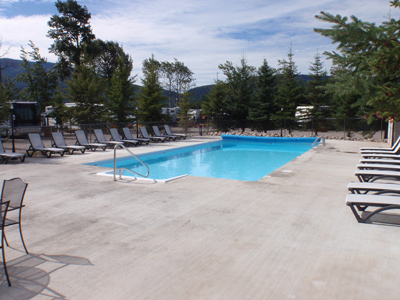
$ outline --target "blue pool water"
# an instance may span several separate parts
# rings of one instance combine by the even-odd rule
[[[145,163],[149,165],[150,171],[149,179],[163,180],[186,175],[249,181],[257,181],[268,174],[312,148],[312,144],[316,138],[266,138],[242,137],[223,135],[221,141],[214,142],[193,146],[179,148],[171,150],[138,155]],[[117,168],[127,168],[141,174],[146,174],[147,170],[136,160],[132,157],[117,158]],[[113,168],[113,159],[86,164],[88,165]],[[135,176],[131,173],[123,171],[123,176]]]

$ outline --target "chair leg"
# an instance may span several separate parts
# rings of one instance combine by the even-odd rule
[[[2,236],[1,246],[2,250],[2,255],[4,271],[6,276],[7,281],[9,286],[11,286],[11,283],[8,272],[6,262],[4,246],[4,236]]]
[[[21,222],[19,222],[19,228],[21,240],[26,253],[26,254],[30,254],[29,253],[28,251],[25,243],[24,240],[22,233]]]

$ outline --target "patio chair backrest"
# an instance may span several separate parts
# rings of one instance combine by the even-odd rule
[[[41,148],[45,148],[41,137],[40,134],[36,133],[29,133],[28,136],[29,139],[31,144],[34,149]]]
[[[95,128],[94,133],[96,137],[96,140],[100,143],[106,143],[107,141],[102,130],[103,129],[96,129]]]
[[[6,153],[3,145],[1,139],[0,140],[0,153]]]
[[[166,125],[165,123],[164,128],[165,130],[168,135],[172,135],[172,131],[170,129],[169,125]]]
[[[140,129],[142,136],[146,138],[149,138],[149,135],[145,126],[141,126]]]
[[[75,133],[77,140],[79,144],[89,144],[89,143],[86,136],[85,132],[81,130],[77,130],[79,131],[75,131]]]
[[[115,128],[110,128],[110,132],[113,140],[116,141],[121,141],[121,138],[119,134],[117,129]]]
[[[6,201],[10,201],[10,206],[11,208],[15,208],[22,207],[25,194],[28,185],[29,184],[24,181],[24,179],[20,177],[16,177],[8,180],[4,180],[2,189],[1,200],[2,203]]]
[[[156,136],[161,136],[161,134],[159,130],[158,126],[152,126],[154,132]]]
[[[52,132],[52,137],[54,142],[57,148],[58,147],[63,147],[67,146],[64,138],[62,132]]]
[[[124,135],[126,139],[134,139],[129,128],[128,127],[124,127],[123,130]]]

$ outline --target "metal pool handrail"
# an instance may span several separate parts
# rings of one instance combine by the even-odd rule
[[[324,147],[325,145],[325,137],[319,137],[313,142],[312,147],[320,140],[322,140],[322,143]]]
[[[121,179],[121,171],[122,169],[137,175],[144,177],[148,177],[150,172],[148,165],[145,163],[140,159],[133,153],[122,144],[116,144],[114,148],[114,181],[117,181],[116,176],[116,151],[118,147],[125,149],[126,151],[130,153],[130,155],[137,159],[141,164],[147,168],[147,174],[145,175],[141,174],[127,168],[119,168],[119,179]]]

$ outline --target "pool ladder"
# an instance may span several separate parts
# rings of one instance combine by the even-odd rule
[[[139,161],[142,165],[146,167],[147,171],[147,174],[145,175],[141,174],[127,168],[118,168],[119,174],[119,179],[122,179],[122,170],[125,170],[134,174],[138,175],[142,177],[148,177],[150,172],[148,165],[145,163],[127,148],[122,144],[117,144],[114,148],[114,181],[117,181],[116,176],[117,171],[116,164],[116,152],[117,148],[121,148],[125,149],[128,153]]]
[[[327,145],[326,144],[325,141],[325,137],[318,137],[313,143],[311,147],[313,147],[318,141],[322,141],[323,146]]]

